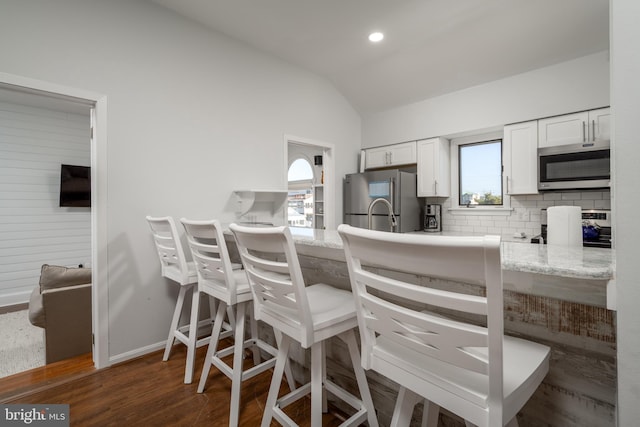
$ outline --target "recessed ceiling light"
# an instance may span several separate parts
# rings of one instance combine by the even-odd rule
[[[368,37],[371,42],[380,42],[384,37],[384,35],[380,32],[373,32]]]

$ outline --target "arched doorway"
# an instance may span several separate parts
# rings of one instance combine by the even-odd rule
[[[313,190],[314,176],[313,168],[308,160],[302,155],[291,162],[288,172],[288,197],[287,222],[289,226],[309,228],[315,228],[313,223],[315,207]]]

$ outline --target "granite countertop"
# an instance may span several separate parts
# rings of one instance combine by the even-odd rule
[[[578,279],[597,280],[607,281],[614,278],[615,266],[615,250],[599,248],[572,248],[556,247],[545,245],[531,244],[526,240],[510,238],[502,239],[502,266],[505,271],[537,274]],[[291,231],[300,253],[322,256],[336,259],[335,249],[343,249],[342,241],[337,231],[333,230],[321,230],[291,227]]]

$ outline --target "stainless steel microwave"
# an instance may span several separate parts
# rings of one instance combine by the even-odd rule
[[[587,189],[610,188],[610,141],[601,141],[585,146],[581,144],[546,147],[538,149],[538,187],[539,191],[554,190]]]

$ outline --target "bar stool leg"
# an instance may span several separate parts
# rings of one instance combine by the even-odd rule
[[[213,322],[215,318],[217,311],[217,303],[218,305],[217,299],[209,295],[207,295],[208,302],[209,306],[209,317],[211,321],[213,327]]]
[[[255,343],[258,339],[258,325],[252,310],[253,310],[252,302],[247,302],[248,306],[247,308],[250,321],[250,329],[252,342]],[[257,345],[252,346],[253,353],[253,357],[254,365],[259,365],[261,362],[260,351]]]
[[[326,340],[321,342],[322,358],[321,356],[322,376],[322,384],[326,384],[327,375],[326,374]],[[328,413],[327,393],[326,389],[324,386],[322,389],[322,413]]]
[[[261,424],[261,427],[269,427],[273,416],[273,409],[277,401],[279,390],[283,375],[284,369],[287,364],[288,355],[291,342],[291,338],[286,335],[282,335],[282,338],[279,347],[275,366],[269,391]]]
[[[323,387],[323,368],[323,359],[322,342],[316,342],[311,347],[311,427],[322,427],[322,412],[323,407],[322,403]]]
[[[191,384],[193,378],[194,370],[195,354],[197,342],[198,328],[200,293],[196,284],[193,288],[191,312],[189,328],[189,332],[187,348],[186,364],[184,382],[186,384]]]
[[[163,357],[163,361],[167,361],[169,359],[172,348],[175,341],[175,331],[177,330],[183,307],[186,292],[192,287],[185,285],[180,287],[179,293],[174,311],[173,317],[171,323],[170,330],[165,349]]]
[[[236,305],[236,314],[235,335],[231,394],[230,415],[229,427],[234,427],[238,425],[239,418],[240,396],[243,369],[244,341],[245,316],[247,303],[240,303]]]
[[[347,344],[360,393],[363,404],[367,411],[367,418],[370,427],[378,427],[378,422],[372,398],[364,370],[361,365],[360,355],[354,330],[352,329],[340,335],[340,338]]]
[[[287,359],[287,362],[284,368],[284,374],[287,380],[290,392],[296,389],[295,379],[294,378],[290,363]],[[283,335],[280,330],[274,329],[274,334],[277,346],[279,348],[281,347]]]
[[[226,306],[227,316],[229,324],[229,326],[230,324],[232,331],[235,326],[236,323],[235,318],[235,314],[232,306]]]
[[[223,301],[219,301],[214,323],[213,330],[210,339],[203,369],[197,391],[199,393],[203,393],[212,363],[212,356],[216,353],[223,325],[225,313],[227,306]]]
[[[438,423],[439,413],[440,407],[434,403],[424,398],[424,403],[422,423],[422,427],[437,427]]]
[[[401,386],[399,390],[398,396],[394,410],[393,416],[391,422],[390,427],[400,427],[409,426],[415,405],[425,399],[418,395],[402,386]]]

